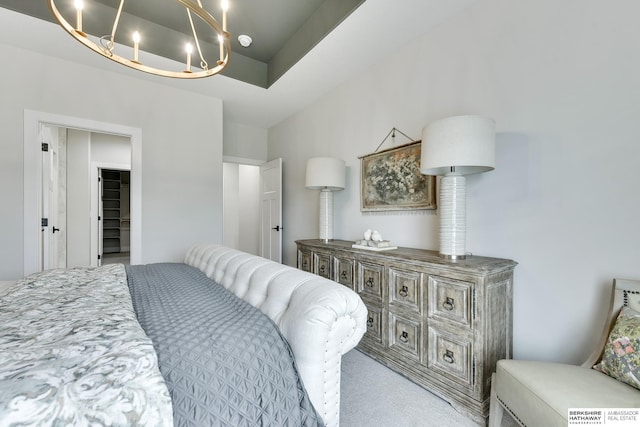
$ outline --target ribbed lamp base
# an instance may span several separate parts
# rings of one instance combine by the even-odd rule
[[[323,189],[320,193],[320,201],[319,224],[319,238],[326,242],[333,240],[333,195],[331,190]]]
[[[458,175],[446,175],[441,178],[439,214],[440,218],[440,256],[449,259],[464,259],[466,252],[466,184],[464,176]]]

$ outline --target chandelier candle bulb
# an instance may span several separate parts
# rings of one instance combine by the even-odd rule
[[[187,57],[186,64],[186,68],[185,72],[190,73],[191,73],[191,54],[193,50],[193,48],[191,44],[189,42],[186,46]]]
[[[82,28],[82,16],[83,4],[83,0],[74,0],[74,4],[76,11],[76,29],[79,33],[83,33]]]
[[[223,31],[226,32],[227,30],[227,13],[229,6],[228,0],[222,0],[222,9],[223,13],[222,18],[222,23]]]
[[[219,47],[220,60],[219,61],[221,64],[224,60],[224,40],[222,35],[218,35]]]
[[[133,32],[134,50],[134,54],[133,61],[137,63],[139,63],[139,49],[140,35],[138,31]]]

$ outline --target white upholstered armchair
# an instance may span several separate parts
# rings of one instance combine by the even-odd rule
[[[599,345],[589,358],[580,366],[556,363],[519,360],[499,360],[492,381],[489,427],[500,427],[505,409],[520,425],[531,427],[566,427],[568,423],[568,409],[573,408],[633,408],[640,409],[640,382],[637,382],[637,374],[640,369],[640,365],[635,365],[635,372],[626,365],[622,370],[626,371],[626,378],[618,379],[612,377],[616,372],[604,373],[592,367],[602,361],[604,354],[617,352],[616,363],[620,368],[620,356],[626,357],[635,352],[634,361],[640,360],[640,317],[636,316],[640,308],[640,281],[614,279],[610,310]],[[623,327],[618,328],[622,323],[618,315],[622,309],[628,314]],[[607,360],[597,366],[607,371]],[[620,343],[630,342],[629,347],[620,348]],[[614,342],[609,339],[610,334],[618,337]],[[623,337],[618,333],[618,329],[623,330]]]

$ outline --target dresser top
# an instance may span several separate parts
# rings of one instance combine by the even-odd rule
[[[308,239],[304,240],[297,240],[296,243],[313,248],[329,250],[345,250],[358,255],[367,256],[373,256],[377,259],[393,261],[398,260],[421,263],[421,262],[438,265],[445,268],[450,268],[474,271],[482,271],[486,272],[507,269],[512,269],[518,264],[513,260],[469,255],[463,260],[451,260],[440,257],[437,251],[403,247],[391,250],[377,251],[356,248],[352,248],[354,241],[337,240],[333,240],[326,243],[322,240],[318,239]]]

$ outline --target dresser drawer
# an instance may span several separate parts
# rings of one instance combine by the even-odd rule
[[[420,361],[422,328],[420,322],[404,318],[391,312],[389,314],[389,349],[402,354],[405,357],[418,361]]]
[[[382,304],[383,298],[383,285],[382,281],[384,268],[382,265],[357,261],[357,292],[363,296],[371,299]]]
[[[423,310],[422,297],[422,288],[423,274],[419,272],[403,270],[389,266],[389,302],[390,306],[394,306],[401,307],[421,315]]]
[[[472,338],[465,337],[464,334],[456,335],[442,331],[436,328],[429,326],[428,332],[427,366],[431,370],[444,376],[446,380],[453,380],[467,387],[473,387],[473,372],[472,359],[473,357]]]
[[[329,254],[321,253],[314,253],[313,273],[328,279],[332,278],[331,277],[331,257]]]
[[[312,264],[311,259],[312,261],[311,251],[305,250],[300,250],[299,248],[298,253],[298,268],[304,271],[308,272],[312,272]]]
[[[428,303],[428,317],[449,322],[470,329],[471,325],[473,310],[473,283],[449,278],[444,278],[436,276],[429,276],[428,283],[429,302]]]
[[[348,287],[353,289],[354,279],[354,274],[355,264],[353,259],[338,257],[333,258],[334,263],[333,267],[334,275],[333,280]]]
[[[382,309],[369,304],[367,307],[367,329],[364,337],[362,339],[379,344],[383,344],[383,318]]]

